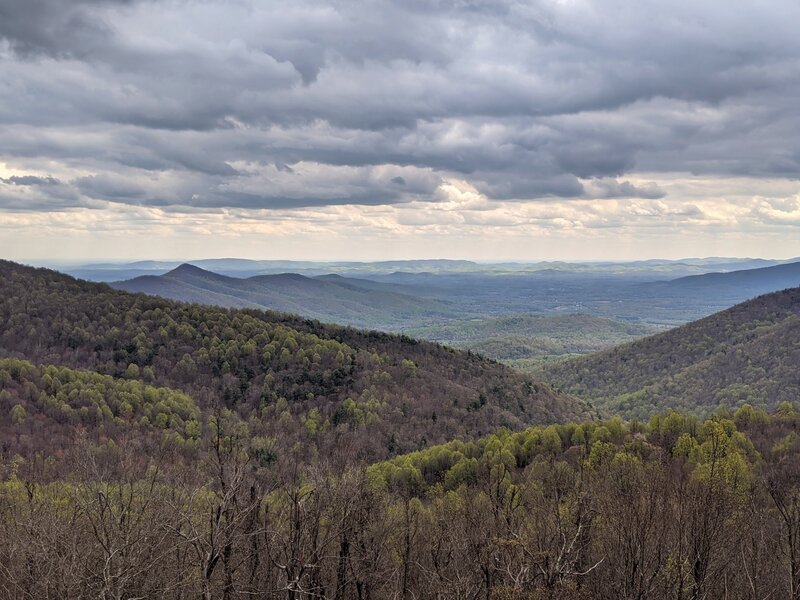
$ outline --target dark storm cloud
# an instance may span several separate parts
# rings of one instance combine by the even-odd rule
[[[630,2],[418,0],[257,2],[248,1],[0,0],[0,161],[20,171],[5,178],[6,191],[36,185],[37,207],[52,193],[54,206],[90,199],[163,206],[282,208],[346,204],[386,204],[433,199],[437,185],[448,178],[465,179],[492,200],[534,200],[542,198],[664,198],[664,190],[627,181],[635,173],[688,172],[711,176],[796,177],[800,171],[800,116],[795,105],[800,92],[800,41],[794,29],[800,10],[795,1],[779,0],[767,9],[756,1],[739,3],[734,11],[724,2],[654,1]],[[62,184],[44,185],[55,164]]]
[[[129,0],[71,0],[67,2],[56,0],[3,0],[0,4],[0,36],[8,40],[16,51],[22,55],[33,55],[41,53],[56,56],[64,56],[73,54],[84,56],[108,44],[112,35],[112,31],[109,25],[92,12],[105,5],[122,5],[129,4]]]

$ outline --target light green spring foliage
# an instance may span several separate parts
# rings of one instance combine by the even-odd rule
[[[144,426],[174,431],[189,439],[197,439],[200,435],[200,413],[192,398],[186,394],[169,388],[151,386],[137,380],[117,379],[110,376],[53,365],[41,366],[22,360],[0,358],[0,403],[13,405],[10,411],[11,420],[18,425],[35,416],[54,420],[58,422],[95,426],[112,423],[123,426]]]
[[[696,479],[735,489],[746,489],[753,466],[759,462],[760,456],[749,439],[736,427],[768,422],[772,418],[781,418],[780,413],[772,416],[746,405],[734,414],[719,414],[703,422],[693,416],[672,412],[653,417],[647,427],[637,423],[627,424],[617,418],[607,421],[533,427],[518,433],[503,430],[474,442],[455,441],[398,457],[368,467],[368,475],[375,488],[406,494],[435,497],[475,484],[479,479],[504,488],[536,471],[538,463],[552,465],[559,463],[575,472],[589,473],[610,468],[632,470],[664,452],[675,459],[686,461]],[[788,448],[794,444],[794,439],[781,442]]]

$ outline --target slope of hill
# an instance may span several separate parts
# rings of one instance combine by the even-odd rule
[[[345,325],[389,329],[412,320],[424,322],[431,319],[441,319],[455,314],[455,310],[445,302],[418,298],[394,291],[397,286],[385,285],[373,282],[360,282],[342,277],[330,278],[313,278],[291,273],[256,276],[244,279],[217,274],[189,264],[185,264],[161,276],[145,276],[110,284],[115,288],[132,292],[142,292],[175,300],[240,308],[263,308],[301,315],[312,318]]]
[[[137,378],[151,385],[173,388],[190,394],[202,411],[226,406],[251,425],[251,435],[265,435],[285,446],[302,440],[310,450],[350,446],[355,457],[375,457],[464,435],[479,435],[500,426],[519,428],[527,423],[550,422],[588,414],[583,402],[555,393],[539,382],[493,362],[434,344],[382,333],[354,330],[272,312],[199,306],[115,290],[103,284],[86,283],[55,272],[0,261],[0,356],[23,358],[38,363],[93,370],[106,375]]]
[[[797,401],[800,393],[800,287],[761,296],[682,327],[593,355],[560,362],[544,367],[542,374],[545,380],[569,392],[591,401],[608,413],[641,418],[668,408],[679,408],[705,415],[720,406],[737,407],[746,403],[763,407],[772,407],[784,400]]]

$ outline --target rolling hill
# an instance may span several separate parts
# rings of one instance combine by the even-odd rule
[[[783,400],[798,401],[800,394],[800,288],[794,288],[758,297],[702,319],[663,333],[592,355],[546,365],[540,373],[546,380],[559,388],[588,400],[607,413],[640,418],[671,408],[681,409],[703,415],[710,413],[720,406],[736,407],[748,404],[771,409]]]
[[[301,315],[318,320],[360,327],[392,329],[410,321],[423,322],[453,317],[457,311],[446,302],[418,298],[395,291],[399,286],[350,279],[340,276],[315,278],[289,273],[238,278],[219,274],[188,264],[184,264],[163,275],[138,277],[127,281],[111,283],[112,287],[131,292],[140,292],[180,301],[239,308],[260,308]]]
[[[53,271],[36,269],[0,261],[0,357],[23,359],[39,365],[55,365],[84,370],[189,394],[205,417],[213,410],[229,410],[248,426],[250,436],[263,436],[285,450],[298,444],[309,452],[348,448],[348,461],[379,457],[453,438],[479,435],[503,426],[519,428],[527,424],[563,420],[588,415],[585,404],[495,362],[430,343],[378,332],[356,330],[273,312],[201,306],[115,290],[106,285],[80,281]],[[24,432],[46,442],[47,438],[33,430]],[[0,419],[12,418],[4,411]]]

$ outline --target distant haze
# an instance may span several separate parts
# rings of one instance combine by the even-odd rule
[[[727,2],[586,0],[409,2],[202,0],[1,0],[0,5],[0,255],[11,259],[110,260],[175,257],[207,258],[225,256],[315,260],[421,258],[597,260],[695,256],[754,256],[781,258],[800,255],[800,35],[800,4],[791,0]]]

